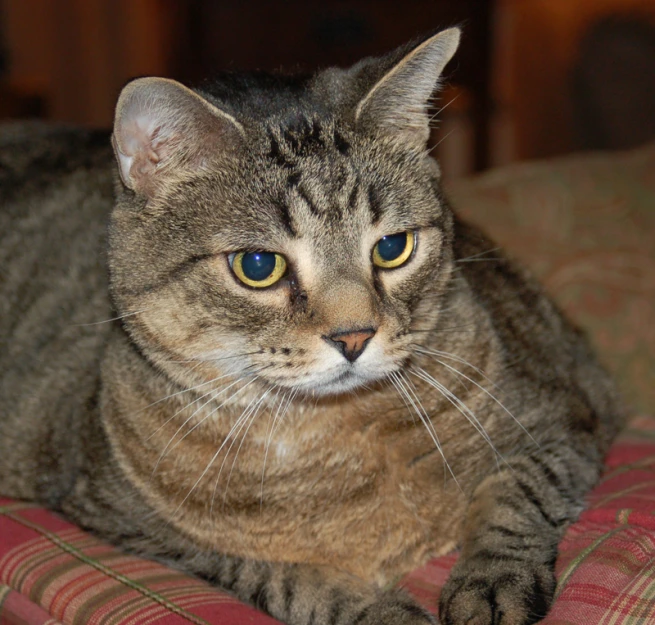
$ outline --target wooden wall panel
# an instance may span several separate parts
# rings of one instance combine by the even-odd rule
[[[507,132],[511,133],[514,141],[512,160],[549,156],[571,151],[576,145],[572,103],[571,76],[581,39],[588,28],[597,20],[612,15],[628,15],[655,22],[655,0],[499,0],[498,11],[499,28],[497,32],[498,64],[494,73],[496,99],[500,110],[508,121]]]
[[[112,122],[113,109],[119,90],[128,79],[135,76],[167,74],[170,68],[171,40],[175,27],[171,2],[165,0],[19,0],[5,0],[3,5],[10,58],[9,86],[16,91],[37,93],[45,99],[45,116],[50,119],[93,126],[107,126]]]

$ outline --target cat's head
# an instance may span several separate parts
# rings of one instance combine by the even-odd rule
[[[452,269],[452,217],[437,191],[438,169],[426,150],[429,131],[428,104],[442,71],[458,46],[459,30],[451,29],[379,59],[365,59],[348,70],[330,69],[302,79],[262,75],[229,75],[200,93],[192,91],[173,81],[154,78],[139,79],[126,86],[118,101],[113,139],[120,177],[117,202],[110,228],[111,295],[127,329],[145,355],[186,384],[221,376],[234,377],[319,395],[340,393],[374,383],[400,368],[438,316],[441,293]]]

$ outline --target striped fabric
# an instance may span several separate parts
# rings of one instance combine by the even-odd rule
[[[633,420],[629,428],[625,430],[607,455],[605,474],[588,499],[588,506],[579,519],[567,532],[561,544],[556,567],[558,582],[555,603],[543,625],[655,625],[655,419],[646,417]],[[424,605],[436,612],[438,593],[456,559],[456,553],[433,561],[408,576],[403,583]]]
[[[25,503],[0,498],[0,625],[139,625],[143,624],[176,625],[189,622],[198,625],[268,625],[276,622],[215,589],[157,563],[128,556],[41,508]],[[631,625],[655,623],[655,419],[642,418],[635,420],[610,451],[604,477],[589,499],[589,506],[562,541],[557,566],[558,584],[556,601],[544,625]],[[435,611],[439,592],[457,556],[453,554],[434,560],[408,576],[401,583],[427,607]]]

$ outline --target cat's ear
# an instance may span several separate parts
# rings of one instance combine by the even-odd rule
[[[129,188],[143,195],[152,196],[166,179],[177,176],[182,171],[201,168],[213,154],[230,151],[238,145],[244,133],[243,127],[230,115],[214,106],[194,92],[173,80],[158,78],[142,78],[130,82],[120,94],[116,108],[112,140],[122,181]]]
[[[397,62],[373,85],[359,102],[355,111],[355,118],[358,126],[396,137],[403,142],[411,144],[421,149],[425,148],[429,135],[429,99],[437,87],[442,71],[457,49],[460,38],[460,29],[450,28],[431,37],[419,44]]]

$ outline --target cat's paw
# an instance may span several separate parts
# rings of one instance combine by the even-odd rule
[[[402,591],[392,591],[385,593],[375,602],[366,607],[354,620],[353,625],[436,625],[437,619]]]
[[[555,581],[552,568],[546,565],[499,561],[493,562],[487,561],[477,563],[474,559],[456,568],[444,587],[439,601],[439,614],[442,625],[530,625],[544,618],[552,602],[555,586]]]

